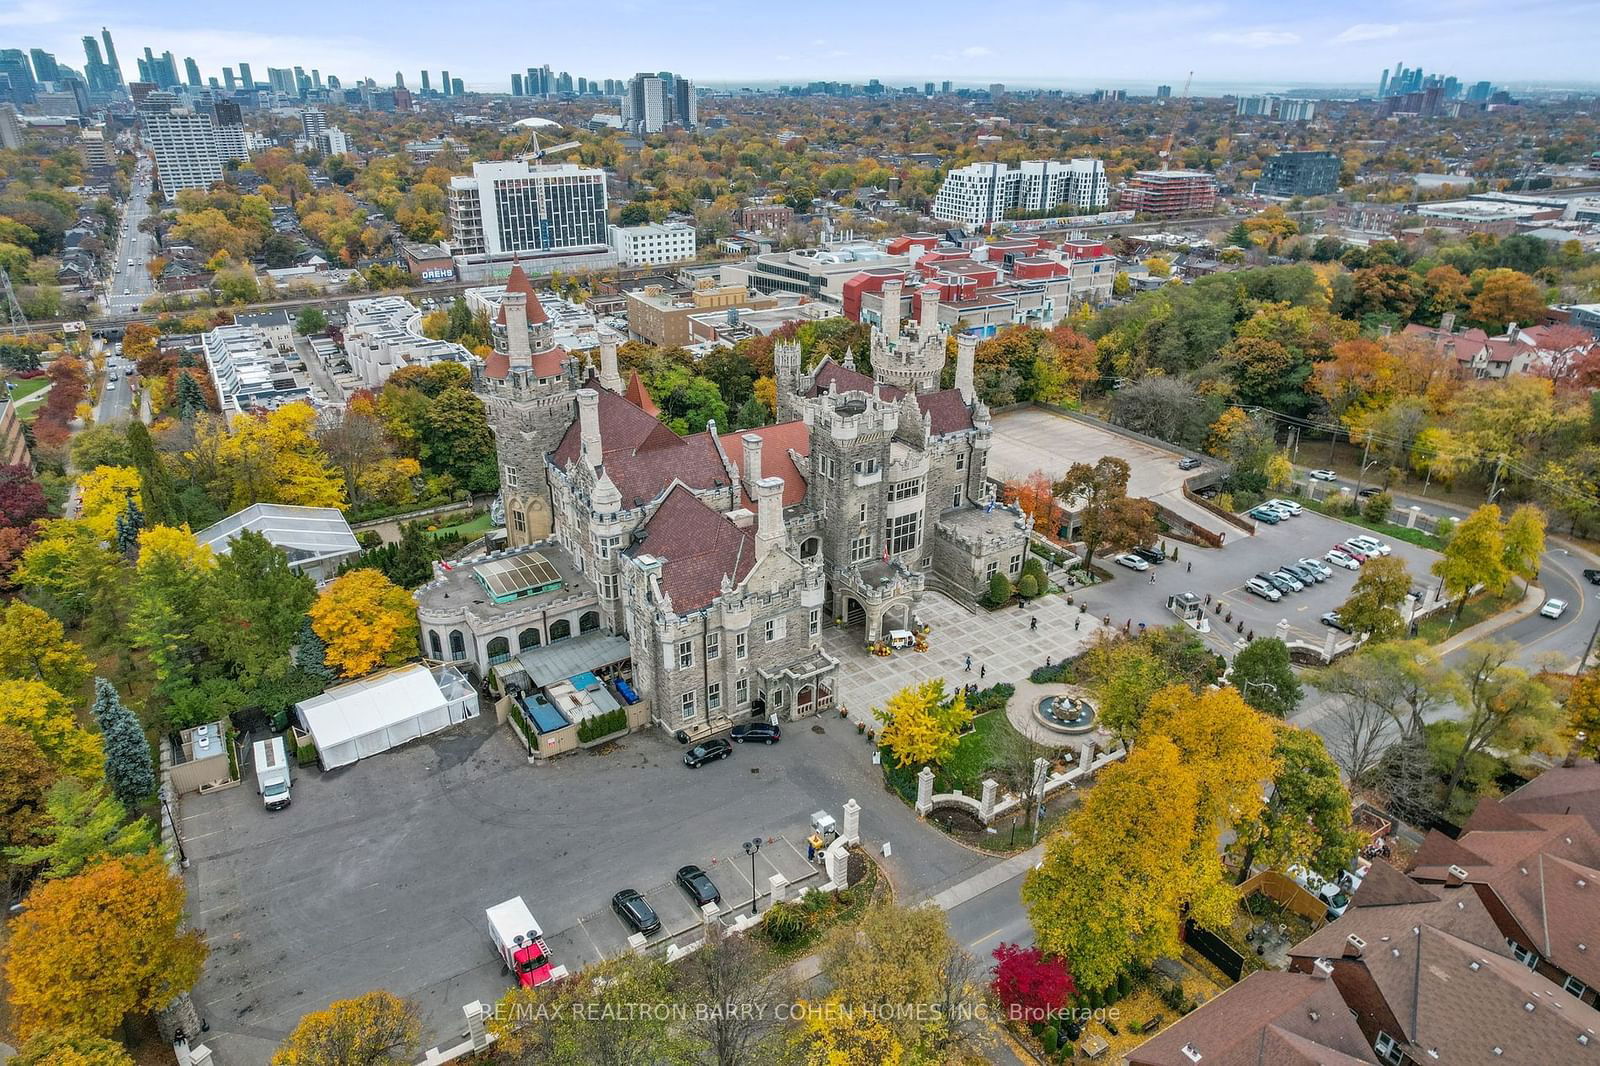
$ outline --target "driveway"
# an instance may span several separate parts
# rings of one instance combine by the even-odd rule
[[[624,949],[628,933],[608,907],[613,892],[637,888],[657,905],[669,933],[693,924],[694,911],[671,880],[679,865],[698,863],[713,876],[729,909],[749,906],[750,882],[743,841],[763,838],[756,879],[763,892],[773,869],[797,880],[809,874],[804,851],[810,813],[824,808],[840,819],[846,798],[861,803],[863,843],[876,851],[891,841],[892,857],[882,860],[899,893],[920,899],[993,863],[926,826],[884,786],[870,746],[838,717],[786,723],[782,744],[736,748],[731,758],[693,772],[681,765],[679,745],[652,730],[628,738],[602,754],[584,753],[530,766],[515,741],[488,716],[329,774],[306,769],[295,776],[293,806],[271,815],[261,807],[248,769],[242,786],[213,796],[183,796],[181,818],[192,916],[213,952],[195,992],[215,1050],[232,1063],[263,1063],[303,1014],[379,986],[417,1001],[423,1012],[426,1045],[455,1043],[465,1002],[497,999],[509,986],[488,936],[483,909],[514,895],[523,896],[547,937],[554,960],[574,970]]]

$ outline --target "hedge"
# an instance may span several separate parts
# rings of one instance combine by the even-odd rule
[[[614,710],[582,720],[578,724],[578,739],[582,743],[619,732],[627,728],[627,708],[620,707]]]
[[[1001,683],[973,693],[966,703],[976,713],[984,713],[992,710],[1003,709],[1015,691],[1014,685],[1007,683]]]

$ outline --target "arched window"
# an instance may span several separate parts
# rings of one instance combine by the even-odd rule
[[[600,618],[597,611],[588,611],[581,615],[579,622],[579,632],[584,633],[598,629],[600,625]]]
[[[433,659],[442,661],[444,657],[443,654],[441,641],[437,631],[429,630],[429,642],[430,654]]]
[[[553,642],[568,638],[572,635],[570,621],[562,619],[555,622],[550,626],[549,639]]]
[[[539,647],[542,642],[541,636],[537,628],[531,627],[522,631],[519,635],[518,641],[519,651]]]
[[[507,661],[510,657],[510,645],[507,637],[495,637],[487,643],[488,664],[493,665]]]
[[[453,662],[465,659],[466,654],[464,637],[460,630],[452,630],[449,635],[450,658]]]

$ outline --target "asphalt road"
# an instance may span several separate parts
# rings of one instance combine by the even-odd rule
[[[108,314],[136,312],[155,291],[155,285],[146,268],[153,250],[153,236],[139,231],[138,226],[150,213],[148,198],[152,189],[152,180],[146,162],[142,160],[134,175],[130,199],[125,203],[104,300]]]

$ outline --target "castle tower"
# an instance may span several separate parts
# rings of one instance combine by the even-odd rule
[[[859,392],[833,392],[816,398],[810,427],[811,467],[806,504],[821,515],[822,556],[830,572],[882,559],[886,501],[883,486],[890,458],[890,445],[899,423],[898,404],[879,395]]]
[[[798,398],[802,361],[801,345],[796,341],[779,341],[774,346],[774,371],[777,399],[776,420],[780,422],[796,420],[800,417]]]

